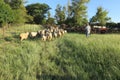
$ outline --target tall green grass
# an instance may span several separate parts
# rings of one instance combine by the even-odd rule
[[[44,42],[39,39],[28,39],[21,42],[18,37],[20,32],[29,31],[33,31],[31,30],[38,31],[36,30],[43,29],[38,26],[34,27],[31,26],[24,29],[23,30],[24,26],[22,27],[15,27],[11,28],[8,30],[6,30],[6,36],[4,39],[0,40],[0,80],[119,80],[120,78],[120,35],[118,34],[106,34],[102,35],[98,34],[93,34],[88,38],[86,38],[84,34],[68,33],[63,36],[60,38],[55,39],[51,41]]]

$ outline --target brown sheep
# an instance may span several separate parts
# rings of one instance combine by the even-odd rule
[[[27,33],[21,33],[20,35],[20,39],[21,41],[28,38],[29,32],[25,32]]]

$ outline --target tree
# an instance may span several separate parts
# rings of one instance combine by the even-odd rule
[[[45,20],[47,12],[51,9],[50,8],[47,4],[43,4],[38,3],[34,4],[31,4],[26,6],[27,12],[27,14],[33,17],[33,23],[40,24],[42,24],[43,20]]]
[[[73,21],[73,16],[72,12],[73,14],[73,9],[71,3],[70,5],[70,0],[68,0],[67,6],[66,9],[66,17],[65,24],[69,25],[69,27],[76,25],[75,24],[74,19]]]
[[[4,38],[5,26],[7,26],[7,24],[13,22],[14,20],[14,19],[13,15],[14,17],[13,12],[12,10],[8,4],[5,4],[3,0],[0,0],[0,24],[3,28],[3,36]]]
[[[51,17],[51,15],[49,11],[48,10],[47,16],[48,20],[47,18],[46,23],[51,25],[55,24],[55,19]]]
[[[23,0],[3,0],[10,5],[12,9],[19,9],[21,5],[23,2]]]
[[[50,18],[51,16],[50,11],[47,12],[47,17]]]
[[[25,23],[27,20],[27,15],[28,17],[27,12],[24,6],[22,6],[18,9],[14,10],[14,16],[16,21],[13,22],[16,23],[20,23],[18,24]]]
[[[96,16],[92,16],[94,17],[90,18],[90,23],[95,22],[97,21],[97,17]]]
[[[89,2],[89,0],[72,0],[72,14],[75,25],[77,25],[82,26],[88,22],[87,19],[87,12],[86,9],[87,11],[87,6],[85,4]]]
[[[58,4],[55,10],[56,12],[55,17],[57,21],[58,24],[61,24],[65,22],[65,7],[62,8],[61,5]]]
[[[98,7],[97,10],[96,15],[91,18],[90,20],[91,24],[92,22],[99,23],[99,25],[103,26],[107,24],[106,23],[112,18],[108,17],[107,16],[108,12],[101,7]]]
[[[3,26],[13,21],[14,19],[13,15],[14,17],[14,15],[12,10],[8,4],[5,4],[3,0],[0,0],[0,24]]]
[[[24,5],[24,0],[4,0],[5,3],[10,5],[10,6],[14,12],[14,16],[15,20],[14,22],[15,24],[18,23],[25,23],[27,21],[28,15],[25,13],[27,13],[26,9]]]
[[[72,9],[71,11],[72,8],[70,4],[70,1],[68,0],[67,6],[66,10],[67,8],[66,13],[66,15],[68,19],[71,18]]]
[[[47,19],[46,23],[51,25],[55,24],[55,19],[51,17]]]

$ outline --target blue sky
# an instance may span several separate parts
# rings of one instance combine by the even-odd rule
[[[119,11],[120,5],[120,0],[89,0],[91,1],[87,4],[88,8],[87,10],[88,12],[87,11],[88,19],[95,15],[96,11],[97,11],[97,7],[101,6],[110,13],[108,13],[108,16],[111,17],[113,22],[120,22],[120,9]],[[40,3],[45,3],[49,5],[52,9],[49,11],[51,11],[51,15],[54,16],[57,3],[58,4],[63,5],[61,6],[67,5],[68,0],[26,0],[29,2],[26,4]]]

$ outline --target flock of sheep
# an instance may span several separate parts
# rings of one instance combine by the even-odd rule
[[[28,38],[36,38],[36,37],[40,38],[44,41],[48,41],[47,40],[49,41],[53,39],[54,38],[60,37],[66,33],[67,33],[67,31],[63,29],[59,29],[58,27],[52,27],[52,26],[46,29],[42,30],[40,30],[35,32],[31,32],[21,33],[20,35],[20,39],[21,41]]]

